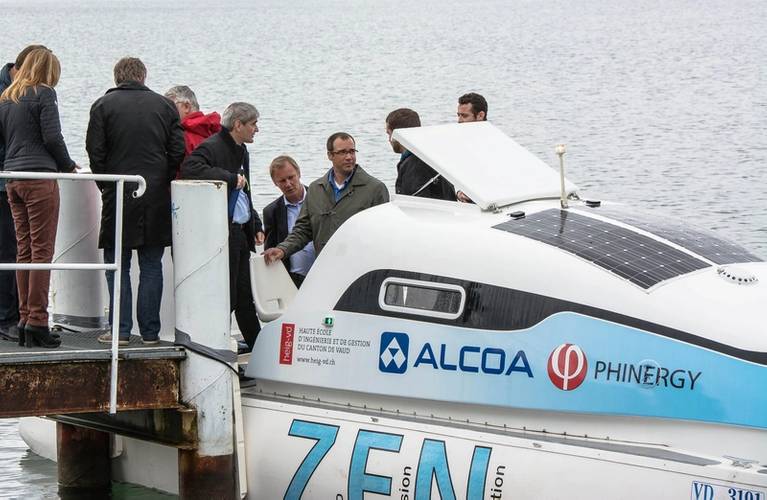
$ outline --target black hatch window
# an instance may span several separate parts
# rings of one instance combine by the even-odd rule
[[[455,319],[461,315],[465,302],[466,294],[464,289],[459,285],[443,283],[435,283],[399,278],[388,278],[382,282],[379,297],[379,305],[381,309],[396,312],[428,316],[447,319]]]

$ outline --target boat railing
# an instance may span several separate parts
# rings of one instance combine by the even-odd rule
[[[121,284],[122,251],[122,238],[124,199],[124,183],[135,183],[139,187],[131,194],[135,198],[142,196],[146,189],[146,182],[143,177],[136,175],[116,175],[85,173],[12,172],[11,172],[0,172],[0,178],[16,180],[54,180],[112,182],[116,183],[115,233],[115,242],[114,263],[0,263],[0,270],[96,270],[115,271],[113,299],[110,305],[112,314],[111,335],[111,360],[109,412],[114,415],[117,411],[117,394],[120,304]]]

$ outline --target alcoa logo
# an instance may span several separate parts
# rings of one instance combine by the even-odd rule
[[[388,332],[383,332],[380,341],[379,364],[379,370],[383,372],[401,374],[405,372],[407,368],[407,364],[409,345],[409,339],[408,335],[404,333]]]
[[[588,363],[585,355],[579,346],[571,344],[562,344],[552,351],[547,363],[548,375],[554,386],[564,391],[570,391],[575,389],[580,386],[585,379],[588,367]]]

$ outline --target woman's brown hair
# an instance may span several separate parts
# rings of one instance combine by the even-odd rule
[[[0,96],[0,101],[9,100],[18,103],[20,98],[24,95],[30,87],[33,88],[39,86],[55,87],[59,80],[61,70],[58,58],[49,49],[43,48],[32,50],[28,55],[21,67],[18,71],[10,86]]]

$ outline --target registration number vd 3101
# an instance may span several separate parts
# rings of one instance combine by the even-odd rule
[[[696,481],[692,483],[691,496],[691,500],[767,500],[763,492],[709,483],[698,482]]]

